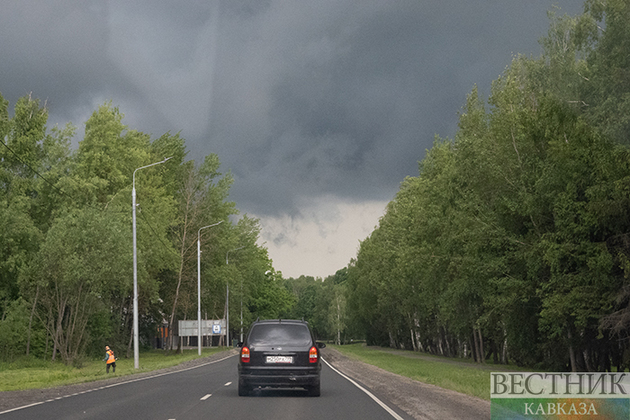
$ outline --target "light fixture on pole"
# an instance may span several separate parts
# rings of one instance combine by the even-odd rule
[[[202,346],[201,343],[202,336],[201,331],[202,330],[201,323],[201,301],[200,294],[201,296],[200,277],[200,256],[201,252],[200,243],[200,234],[201,230],[207,228],[211,227],[216,226],[224,221],[219,221],[219,222],[203,227],[198,230],[197,255],[197,268],[198,273],[197,277],[198,283],[198,355],[201,355]]]
[[[133,236],[133,291],[134,295],[133,300],[133,330],[134,352],[134,368],[139,370],[139,347],[138,336],[139,338],[138,329],[138,298],[137,275],[137,251],[136,244],[137,246],[136,225],[136,200],[135,179],[135,175],[138,170],[164,163],[172,157],[168,157],[161,161],[135,169],[132,178],[132,214]]]
[[[227,277],[226,280],[226,335],[226,345],[230,346],[229,345],[229,277]],[[226,256],[226,266],[230,264],[229,263],[228,257],[229,253],[244,248],[244,246],[243,246],[227,251]],[[242,324],[242,305],[241,307],[241,326]]]

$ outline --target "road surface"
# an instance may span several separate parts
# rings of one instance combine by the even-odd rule
[[[237,397],[237,359],[235,355],[223,359],[177,372],[169,372],[146,378],[132,379],[128,381],[91,389],[74,395],[65,396],[0,414],[0,420],[62,419],[66,420],[83,419],[105,420],[118,419],[184,420],[193,419],[246,419],[250,418],[276,420],[293,419],[359,419],[363,420],[410,419],[408,415],[389,402],[371,393],[324,363],[321,381],[321,397],[308,397],[303,390],[261,390],[248,397]]]

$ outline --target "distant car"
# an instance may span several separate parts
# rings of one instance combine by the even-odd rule
[[[239,380],[238,385],[238,396],[246,396],[256,387],[273,387],[277,388],[294,387],[306,388],[310,396],[320,396],[321,357],[319,349],[324,348],[325,344],[316,342],[306,321],[283,320],[266,320],[253,323],[245,341],[239,344],[241,348],[238,369]]]

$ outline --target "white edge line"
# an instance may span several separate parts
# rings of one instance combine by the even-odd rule
[[[43,401],[34,403],[24,406],[11,409],[1,412],[0,411],[0,415],[3,414],[18,410],[35,406],[40,405],[53,400],[49,400],[47,401]]]
[[[325,359],[321,359],[335,372],[350,382],[366,394],[378,404],[385,410],[394,418],[397,420],[405,420],[388,406],[373,394],[369,391],[360,385],[358,383],[335,368],[329,363]]]
[[[88,392],[110,388],[117,386],[126,384],[155,378],[172,374],[186,371],[195,369],[212,364],[220,362],[236,355],[230,355],[223,358],[216,360],[204,363],[203,364],[187,368],[175,371],[167,372],[146,377],[134,379],[109,385],[96,388],[85,391],[83,392]],[[72,394],[68,395],[30,404],[23,406],[10,409],[0,412],[0,415],[19,410],[24,409],[49,402],[55,401],[73,396],[78,394]]]

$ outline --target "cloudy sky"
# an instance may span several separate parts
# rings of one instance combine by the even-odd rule
[[[488,96],[491,81],[498,77],[516,53],[540,55],[538,39],[548,31],[547,11],[558,5],[560,13],[577,14],[583,10],[583,0],[135,0],[3,0],[0,16],[0,93],[13,105],[19,97],[30,94],[47,102],[51,124],[71,122],[82,130],[88,117],[101,104],[110,100],[125,114],[125,125],[157,137],[165,132],[182,133],[192,158],[217,153],[224,172],[231,171],[236,180],[230,195],[242,212],[261,219],[262,237],[276,268],[288,276],[310,275],[324,277],[347,265],[356,254],[359,243],[371,233],[405,176],[418,176],[418,164],[436,136],[453,137],[459,112],[475,83],[484,97]]]

